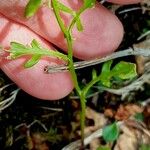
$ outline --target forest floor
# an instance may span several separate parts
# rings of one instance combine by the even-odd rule
[[[137,67],[138,77],[130,81],[124,81],[117,79],[113,79],[113,84],[116,89],[100,89],[93,87],[90,91],[87,97],[86,119],[85,136],[85,149],[90,150],[112,150],[110,149],[119,150],[150,150],[150,64],[150,57],[136,56],[127,56],[115,60],[116,63],[122,60],[134,63],[136,63]],[[80,139],[80,114],[79,116],[80,105],[78,97],[74,91],[70,95],[59,101],[41,101],[31,96],[20,90],[17,95],[15,101],[7,108],[0,112],[0,150],[61,150],[64,146],[64,150],[79,150],[78,146],[79,142],[76,140]],[[121,5],[112,5],[105,3],[106,7],[110,8],[119,18],[124,25],[125,33],[124,39],[117,51],[121,51],[131,47],[139,49],[150,50],[150,2],[147,0],[141,4],[135,5],[119,6]],[[119,131],[114,130],[110,130],[111,135],[118,134],[115,141],[106,142],[102,135],[102,128],[106,127],[109,124],[113,125],[115,121]],[[84,86],[89,79],[89,76],[84,76],[93,70],[94,67],[97,71],[102,65],[96,65],[77,71],[80,82]],[[4,107],[1,103],[8,97],[13,90],[17,88],[15,85],[10,85],[1,92],[0,101],[0,107]],[[12,83],[1,70],[0,75],[0,86],[2,87],[8,84]]]

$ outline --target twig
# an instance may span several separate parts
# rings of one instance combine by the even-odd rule
[[[133,11],[137,10],[141,10],[143,8],[139,7],[134,7],[136,8],[131,8],[123,10],[118,12],[118,14],[121,14]]]
[[[39,107],[45,110],[55,111],[58,112],[62,112],[64,110],[61,108],[57,108],[45,107]]]
[[[144,33],[139,37],[138,37],[137,41],[138,39],[138,41],[147,36],[150,35],[150,30],[148,30],[148,31]]]
[[[150,57],[150,49],[141,49],[137,48],[133,49],[134,48],[129,48],[129,49],[121,51],[115,52],[112,54],[102,58],[98,58],[93,60],[86,61],[82,61],[76,62],[74,64],[75,69],[79,69],[84,68],[90,66],[91,66],[105,62],[109,60],[110,60],[126,56],[137,55],[145,56],[146,57]],[[68,70],[68,66],[64,65],[59,65],[61,66],[46,66],[44,70],[47,73],[51,73],[49,74],[59,72],[64,72]]]
[[[15,90],[10,93],[10,97],[9,97],[5,99],[0,102],[0,112],[9,107],[14,101],[15,100],[18,93],[20,89],[17,89]],[[0,89],[0,94],[1,96],[1,92],[8,87],[14,84],[9,84],[7,85],[6,85],[1,88]]]

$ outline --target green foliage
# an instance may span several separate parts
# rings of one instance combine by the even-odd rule
[[[110,80],[112,76],[111,71],[111,66],[113,61],[109,61],[105,63],[104,63],[102,67],[101,75],[99,76],[101,76],[100,79],[101,83],[105,86],[110,87],[111,85],[111,84]]]
[[[27,17],[28,18],[33,16],[37,11],[41,5],[42,0],[29,0],[29,1],[25,9],[25,17]]]
[[[97,78],[97,72],[94,68],[92,71],[92,80],[96,78]]]
[[[83,8],[88,9],[88,8],[92,8],[95,4],[96,0],[84,0]]]
[[[83,31],[84,27],[83,29],[83,26],[81,22],[81,19],[79,17],[76,21],[76,24],[78,31],[81,31],[79,32]]]
[[[111,148],[107,146],[100,146],[95,150],[111,150]]]
[[[81,21],[80,17],[83,12],[88,9],[93,7],[95,4],[96,0],[85,0],[83,1],[83,5],[80,9],[80,10],[76,12],[70,8],[66,6],[57,0],[53,0],[51,1],[54,12],[54,13],[61,30],[63,33],[67,43],[68,49],[68,56],[65,55],[59,52],[47,49],[41,47],[39,43],[35,40],[32,41],[31,46],[25,46],[21,44],[14,42],[11,43],[10,56],[13,60],[14,59],[24,56],[31,56],[30,60],[29,60],[23,65],[27,68],[31,67],[37,63],[38,63],[40,59],[44,56],[57,57],[66,61],[70,63],[68,63],[69,68],[75,88],[80,98],[81,108],[82,109],[81,114],[81,129],[82,143],[84,139],[84,132],[85,114],[86,100],[86,96],[89,91],[94,84],[101,81],[102,85],[110,87],[111,85],[111,81],[112,77],[117,77],[123,79],[128,79],[132,78],[136,76],[136,69],[135,64],[124,62],[123,61],[117,64],[111,69],[112,63],[112,61],[107,62],[103,64],[102,70],[100,75],[97,75],[97,71],[93,70],[92,75],[92,79],[85,87],[81,89],[78,82],[77,75],[75,71],[73,59],[72,32],[74,26],[75,24],[78,30],[78,31],[82,31],[84,28]],[[119,130],[116,123],[106,126],[103,130],[103,137],[108,143],[117,139],[119,134]],[[25,15],[26,17],[30,17],[34,15],[41,5],[41,0],[30,0],[25,9]],[[70,25],[66,27],[61,17],[60,12],[63,12],[68,13],[73,16]],[[109,149],[104,149],[107,150]]]
[[[73,15],[77,12],[75,12],[70,8],[66,6],[58,1],[57,0],[56,7],[60,10],[58,11],[62,11],[68,13],[72,15]]]
[[[139,150],[150,150],[150,145],[146,144],[143,144],[141,145]]]
[[[62,11],[63,12],[68,13],[74,17],[72,20],[73,20],[74,24],[76,24],[78,31],[83,31],[83,26],[81,22],[79,13],[77,12],[76,12],[70,8],[61,3],[57,0],[54,0],[52,3],[54,7],[54,12],[56,9],[56,14],[57,14],[56,18],[57,18],[59,25],[60,23],[61,30],[62,28],[64,33],[65,29],[64,31],[63,27],[64,29],[63,25],[64,27],[63,23],[60,18],[62,17],[59,17],[58,12]],[[72,26],[71,24],[68,28],[70,30],[69,28]],[[66,35],[66,33],[63,34]]]
[[[133,78],[137,75],[136,70],[136,65],[132,63],[122,61],[116,65],[112,70],[111,72],[112,76],[121,78],[122,79],[129,79]]]
[[[136,113],[134,116],[134,118],[138,121],[144,121],[144,117],[143,113]]]
[[[112,77],[116,77],[122,79],[131,79],[135,77],[137,75],[136,70],[136,66],[135,64],[122,61],[117,64],[111,69],[111,68],[113,61],[112,60],[105,63],[104,64],[102,68],[101,75],[101,76],[100,80],[103,85],[109,87],[111,86],[111,81]]]
[[[118,138],[119,134],[119,129],[116,123],[117,122],[114,123],[109,125],[103,128],[103,132],[102,133],[103,139],[107,142],[112,142],[116,140]]]
[[[57,51],[51,50],[44,48],[41,47],[39,43],[35,40],[33,40],[31,44],[31,46],[25,46],[19,43],[15,42],[11,42],[11,46],[10,51],[9,49],[11,59],[15,59],[23,56],[33,56],[23,65],[27,68],[31,67],[39,62],[40,59],[44,56],[57,57],[66,61],[68,61],[68,60],[67,56]]]

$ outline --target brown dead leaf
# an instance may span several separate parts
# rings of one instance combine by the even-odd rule
[[[140,148],[138,147],[142,144],[149,144],[150,139],[149,135],[148,137],[147,134],[143,133],[142,131],[128,126],[128,127],[125,125],[124,124],[121,128],[121,129],[123,133],[120,135],[114,148],[114,150],[136,150]]]
[[[47,140],[43,137],[45,136],[43,136],[39,133],[34,133],[32,136],[32,140],[33,146],[34,148],[32,149],[39,150],[49,150],[49,148],[46,143],[45,141]]]
[[[125,120],[129,118],[131,116],[136,115],[134,114],[143,112],[143,107],[140,106],[135,104],[128,104],[126,105],[120,105],[118,109],[116,110],[112,109],[114,108],[109,108],[105,109],[104,114],[106,116],[112,118],[114,117],[116,120]]]
[[[150,1],[148,0],[142,0],[141,3],[141,5],[143,14],[147,11],[150,15],[150,10],[149,12],[150,8]]]
[[[107,120],[106,119],[104,115],[100,113],[97,112],[89,107],[87,107],[86,110],[86,118],[89,119],[93,119],[94,123],[93,129],[95,130],[99,128],[104,126],[105,125]]]
[[[106,124],[107,120],[104,115],[104,114],[99,113],[89,107],[87,107],[86,110],[86,119],[90,119],[93,120],[94,124],[95,125],[87,125],[84,130],[85,135],[89,135],[94,131],[100,128],[101,128]],[[81,133],[81,131],[79,130],[77,132],[79,136]]]
[[[143,112],[143,108],[142,107],[135,104],[129,104],[125,106],[125,108],[129,113],[131,115],[135,115],[137,113],[142,113]]]
[[[115,119],[118,120],[125,120],[129,118],[131,116],[135,115],[137,113],[141,113],[143,110],[143,108],[135,104],[128,104],[124,106],[122,105],[120,105],[115,115]]]
[[[145,124],[142,122],[137,121],[133,120],[126,120],[128,121],[124,121],[124,124],[128,127],[133,127],[131,128],[136,129],[142,132],[148,136],[150,139],[150,132],[147,128],[146,124]]]
[[[107,118],[108,117],[113,118],[115,113],[115,111],[110,108],[106,108],[108,109],[105,109],[104,114]]]
[[[144,73],[145,65],[147,62],[150,62],[150,58],[145,57],[141,56],[135,56],[135,59],[137,64],[137,68],[138,74],[143,74]],[[137,44],[135,44],[133,45],[134,49],[138,48],[138,49],[142,48],[143,49],[150,49],[150,38],[148,39],[147,39],[144,41]]]
[[[99,147],[100,143],[99,139],[95,139],[91,141],[90,146],[90,150],[95,150]]]
[[[115,119],[118,120],[125,120],[129,118],[129,113],[125,108],[123,105],[120,105],[115,115]]]

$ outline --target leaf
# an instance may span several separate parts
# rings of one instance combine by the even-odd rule
[[[134,116],[134,118],[138,121],[144,121],[144,117],[143,113],[136,113]]]
[[[99,150],[111,150],[110,147],[106,146],[100,146],[96,149]]]
[[[113,61],[111,60],[103,64],[101,73],[100,78],[101,83],[105,86],[110,87],[111,85],[110,81],[111,77],[111,73],[110,69]]]
[[[83,26],[81,22],[81,19],[79,17],[76,21],[76,24],[78,31],[81,31],[79,32],[83,31]]]
[[[150,150],[150,145],[146,144],[143,144],[141,145],[139,150]]]
[[[112,77],[121,79],[122,80],[134,78],[137,75],[136,70],[136,65],[133,63],[126,62],[122,61],[117,64],[112,68],[114,69],[111,69],[111,68],[113,61],[111,60],[103,64],[101,73],[100,78],[100,82],[101,80],[102,85],[109,87],[111,87],[111,81]]]
[[[31,59],[27,61],[24,65],[25,68],[29,68],[33,66],[38,63],[41,57],[41,55],[34,55]]]
[[[95,4],[96,0],[84,0],[84,7],[85,9],[90,8],[92,8]]]
[[[116,123],[117,122],[114,123],[103,128],[102,134],[103,138],[106,142],[112,142],[116,140],[118,138],[119,134],[119,129]]]
[[[28,18],[33,16],[37,11],[41,5],[42,0],[29,0],[29,1],[25,9],[25,17],[27,17]]]
[[[11,42],[11,46],[9,51],[10,55],[11,60],[12,59],[16,59],[23,56],[31,56],[31,59],[27,61],[27,62],[23,65],[27,68],[31,67],[37,63],[38,63],[38,62],[41,58],[43,56],[56,57],[60,59],[64,60],[68,62],[69,61],[68,57],[64,54],[60,53],[60,52],[48,49],[41,47],[39,43],[35,40],[32,41],[30,46],[25,46],[22,44],[15,42]]]
[[[57,1],[57,8],[62,11],[63,11],[72,15],[74,15],[75,12],[71,9],[63,4]]]
[[[122,61],[116,65],[115,66],[112,70],[111,72],[112,76],[114,76],[118,77],[122,79],[129,79],[133,78],[137,75],[136,70],[136,65],[135,64]]]
[[[11,42],[11,48],[9,52],[10,52],[10,55],[12,59],[15,59],[23,55],[24,55],[25,51],[26,51],[26,47],[23,45],[19,43],[15,42]]]
[[[92,79],[98,78],[97,77],[97,73],[95,69],[93,69],[92,72]]]

